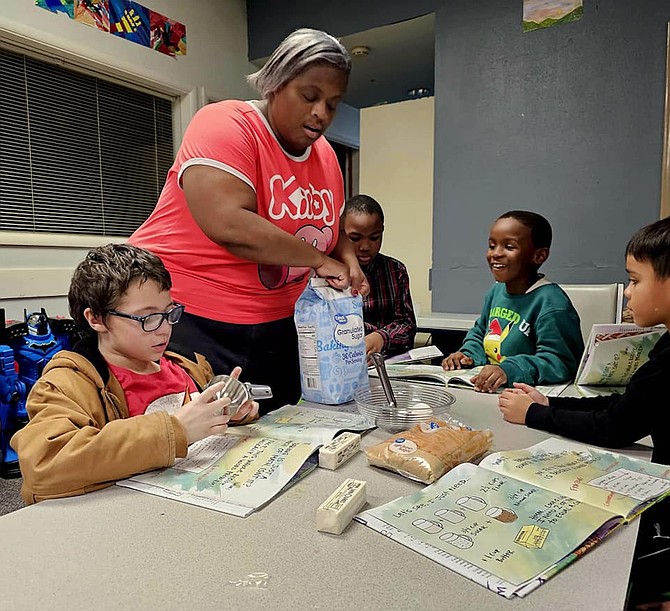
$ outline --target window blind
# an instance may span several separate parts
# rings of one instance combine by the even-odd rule
[[[119,236],[129,236],[147,217],[153,209],[173,160],[172,101],[0,48],[0,231],[10,231]]]

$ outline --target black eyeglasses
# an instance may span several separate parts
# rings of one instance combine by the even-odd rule
[[[142,316],[137,316],[113,310],[107,310],[107,314],[129,319],[140,322],[143,332],[152,332],[158,329],[162,324],[165,319],[170,326],[178,323],[186,307],[180,304],[175,304],[173,308],[165,312],[159,313],[153,313]]]

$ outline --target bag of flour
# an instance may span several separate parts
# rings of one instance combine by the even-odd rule
[[[329,404],[341,404],[352,400],[355,390],[368,385],[365,348],[362,297],[353,297],[351,290],[339,291],[329,286],[325,279],[312,278],[296,303],[294,317],[298,335],[302,395],[305,400]]]

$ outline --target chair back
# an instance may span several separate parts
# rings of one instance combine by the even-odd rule
[[[572,301],[573,305],[580,317],[582,336],[586,344],[594,323],[620,323],[623,307],[623,284],[618,283],[610,284],[559,284]]]

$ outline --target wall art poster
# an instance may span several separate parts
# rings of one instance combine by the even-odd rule
[[[74,12],[74,20],[106,32],[110,32],[109,0],[76,0]]]
[[[125,0],[109,0],[110,18],[110,32],[114,35],[121,37],[141,45],[148,47],[150,39],[149,34],[149,10],[142,6],[134,2]]]
[[[539,29],[551,27],[556,24],[576,21],[582,18],[583,14],[583,0],[523,0],[523,31],[527,32]]]
[[[73,19],[74,13],[74,8],[75,0],[35,0],[35,5],[39,7],[55,13],[63,13]]]
[[[153,49],[171,56],[178,55],[186,55],[186,29],[184,25],[168,18],[154,11],[149,10],[150,22],[150,45]]]

